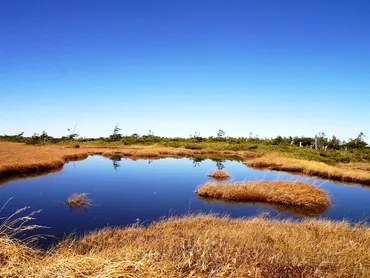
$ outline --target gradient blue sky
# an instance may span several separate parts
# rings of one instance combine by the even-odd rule
[[[209,0],[179,1],[144,1],[44,0],[2,0],[0,6],[0,134],[12,134],[24,131],[26,135],[45,130],[53,136],[67,135],[67,129],[77,124],[77,133],[84,137],[106,136],[112,133],[115,124],[119,122],[123,134],[147,134],[149,129],[159,136],[188,136],[196,131],[203,136],[216,135],[218,129],[222,129],[230,136],[248,136],[250,131],[262,137],[314,135],[320,131],[346,139],[356,136],[360,131],[370,135],[370,1],[327,1],[323,0],[297,1],[266,1],[262,0],[226,1]]]

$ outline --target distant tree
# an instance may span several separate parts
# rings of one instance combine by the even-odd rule
[[[341,141],[335,136],[333,135],[331,139],[328,142],[328,148],[332,149],[339,150],[341,145]]]
[[[195,133],[194,135],[190,134],[190,138],[195,142],[201,142],[205,140],[200,134],[200,133],[195,132]]]
[[[119,128],[118,123],[115,127],[112,135],[110,135],[110,140],[113,141],[119,141],[122,137],[121,132],[120,134],[121,128]]]
[[[224,131],[220,129],[217,134],[217,138],[219,139],[223,139],[225,135],[225,132]]]
[[[280,136],[278,136],[272,140],[272,144],[275,145],[279,145],[283,143],[283,139],[282,136],[278,135]]]
[[[351,137],[346,145],[346,146],[350,148],[363,148],[367,146],[367,144],[364,140],[365,136],[363,132],[362,133],[361,131],[355,139],[351,139]]]
[[[324,132],[320,132],[315,135],[315,149],[320,149],[324,148],[325,144],[326,146],[328,142],[327,138],[325,138],[326,134]]]
[[[32,139],[34,142],[35,143],[46,143],[47,141],[51,141],[53,138],[52,137],[48,135],[46,131],[42,131],[41,135],[37,134],[39,133],[34,133],[32,137]]]
[[[79,135],[75,133],[75,131],[77,126],[76,124],[74,128],[72,132],[68,127],[67,131],[71,132],[70,133],[68,136],[69,139],[74,139],[78,137]]]
[[[360,132],[356,139],[357,139],[358,142],[364,142],[365,134],[362,132]]]
[[[326,134],[323,132],[319,132],[316,136],[319,138],[325,138]]]

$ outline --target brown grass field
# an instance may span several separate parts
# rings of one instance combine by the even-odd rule
[[[229,178],[229,174],[222,170],[217,170],[209,174],[208,175],[208,176],[213,178],[216,179],[221,179],[219,180],[227,179]]]
[[[262,217],[247,219],[232,219],[210,215],[190,215],[179,218],[172,218],[155,223],[146,228],[136,225],[126,228],[106,228],[89,234],[78,240],[68,239],[46,252],[31,248],[3,234],[0,235],[0,277],[6,278],[25,277],[35,278],[48,277],[167,277],[279,277],[283,278],[292,277],[370,277],[370,227],[358,225],[353,227],[345,222],[333,222],[325,220],[305,220],[300,222],[269,220]]]
[[[241,201],[264,202],[287,206],[297,207],[315,214],[326,210],[330,204],[329,198],[325,191],[305,182],[295,181],[269,181],[247,182],[213,182],[209,181],[199,186],[196,191],[199,196],[207,198],[222,199],[233,201]]]

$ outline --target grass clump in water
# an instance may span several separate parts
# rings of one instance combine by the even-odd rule
[[[329,198],[326,192],[323,190],[305,182],[295,181],[258,181],[256,182],[206,182],[197,188],[196,193],[201,197],[221,199],[233,201],[245,201],[264,202],[302,208],[311,212],[324,212],[330,204]]]
[[[91,206],[91,201],[88,197],[88,194],[86,193],[73,193],[64,203],[70,207],[87,207]]]
[[[229,177],[228,173],[225,172],[225,171],[218,169],[220,170],[217,170],[207,175],[210,177],[211,177],[215,179],[228,179]]]

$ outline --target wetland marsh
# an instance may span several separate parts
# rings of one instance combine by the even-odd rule
[[[370,214],[370,187],[358,185],[348,185],[269,170],[257,170],[248,167],[240,161],[185,158],[140,159],[136,160],[120,157],[107,158],[95,155],[84,160],[66,163],[61,171],[40,176],[9,181],[0,185],[0,202],[5,203],[9,198],[13,198],[4,209],[3,214],[9,213],[20,207],[29,206],[34,210],[43,210],[37,217],[37,224],[51,227],[44,232],[60,238],[73,232],[80,234],[107,226],[124,226],[138,222],[147,225],[153,221],[172,216],[179,216],[189,213],[214,213],[230,215],[232,218],[257,216],[263,212],[273,218],[284,219],[290,218],[299,219],[312,216],[334,220],[347,220],[353,223],[361,221],[367,222]],[[195,192],[198,186],[213,179],[206,175],[217,169],[223,169],[229,174],[231,181],[302,181],[312,184],[327,192],[332,204],[326,209],[314,214],[292,207],[260,202],[232,202],[198,197]],[[73,193],[87,193],[91,201],[91,207],[71,208],[63,203]]]

